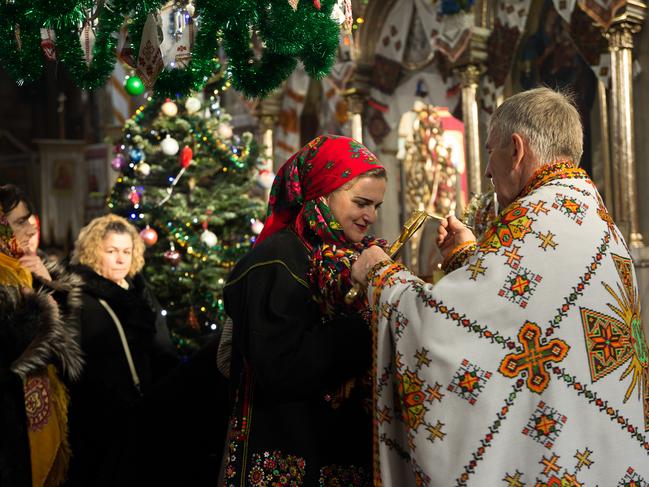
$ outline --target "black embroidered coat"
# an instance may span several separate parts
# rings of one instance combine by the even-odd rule
[[[134,469],[147,463],[143,457],[136,461],[133,457],[145,455],[148,451],[136,452],[144,442],[136,420],[144,395],[177,364],[177,356],[158,303],[140,274],[128,282],[131,287],[127,290],[102,277],[86,266],[74,266],[74,270],[84,279],[81,318],[81,345],[85,356],[86,366],[80,380],[70,388],[71,402],[69,412],[71,446],[73,454],[67,486],[87,487],[117,485],[123,486],[130,485]],[[122,344],[115,323],[100,302],[99,297],[107,302],[121,322],[141,384],[141,394],[135,387]]]
[[[233,344],[231,370],[234,406],[222,470],[223,486],[278,485],[294,486],[371,485],[371,420],[366,408],[368,397],[360,386],[353,388],[350,397],[345,398],[338,393],[350,379],[362,377],[370,365],[370,329],[358,316],[324,322],[307,283],[308,251],[293,231],[284,229],[269,237],[239,262],[228,281],[224,292],[226,311],[233,321]]]

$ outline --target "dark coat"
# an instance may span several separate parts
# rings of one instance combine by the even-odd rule
[[[144,395],[177,364],[178,359],[158,303],[140,274],[129,280],[130,288],[126,290],[84,266],[77,266],[73,268],[84,279],[81,318],[81,344],[86,360],[86,366],[80,380],[70,388],[71,402],[69,412],[71,445],[73,456],[67,485],[89,487],[101,485],[126,485],[124,478],[130,477],[139,433],[135,420]],[[100,298],[107,302],[121,322],[141,384],[139,392],[135,387],[122,343],[115,324],[107,311],[99,302]]]
[[[338,392],[348,380],[363,376],[370,366],[371,338],[369,327],[360,317],[353,316],[325,321],[312,297],[307,278],[309,252],[295,233],[288,228],[269,237],[240,261],[229,279],[224,292],[226,311],[233,321],[233,346],[230,378],[235,389],[234,410],[229,433],[226,460],[223,471],[225,485],[272,485],[278,481],[285,485],[309,486],[326,485],[371,485],[371,423],[366,396],[358,386],[347,399],[336,399]]]
[[[0,487],[31,487],[31,466],[22,380],[32,373],[41,372],[49,364],[56,365],[63,380],[69,383],[80,376],[83,365],[82,356],[78,341],[78,315],[80,304],[80,280],[73,274],[66,272],[54,263],[45,263],[53,279],[52,283],[40,281],[34,276],[34,293],[23,294],[18,288],[0,286]],[[49,293],[55,298],[56,304],[46,297]]]

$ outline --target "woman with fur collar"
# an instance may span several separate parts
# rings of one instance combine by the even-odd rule
[[[59,486],[65,478],[70,455],[67,437],[67,419],[68,393],[63,381],[74,380],[80,375],[83,363],[77,339],[76,317],[80,301],[79,280],[53,265],[46,267],[35,254],[34,242],[37,238],[37,228],[33,221],[32,208],[19,189],[12,185],[0,186],[0,485],[22,486],[37,485]]]
[[[135,463],[141,468],[146,448],[140,446],[144,440],[139,426],[133,424],[134,418],[142,411],[143,399],[156,383],[176,365],[178,360],[159,303],[151,292],[140,272],[144,264],[144,245],[135,227],[122,217],[110,214],[94,219],[80,231],[71,259],[72,269],[84,280],[81,319],[81,345],[87,362],[81,380],[71,388],[70,426],[73,455],[68,485],[90,487],[101,485],[130,485],[136,472]],[[141,450],[134,454],[139,458],[133,460],[133,450]]]

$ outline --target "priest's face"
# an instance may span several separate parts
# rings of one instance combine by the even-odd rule
[[[515,149],[513,140],[510,138],[503,141],[498,141],[492,129],[489,134],[486,145],[488,156],[488,164],[485,173],[486,177],[491,179],[498,201],[499,206],[502,210],[511,203],[520,192],[519,182],[514,170],[514,153]],[[505,142],[502,145],[498,142]]]
[[[366,235],[370,227],[376,220],[378,210],[382,204],[386,186],[386,179],[376,177],[364,177],[360,175],[349,188],[344,187],[331,193],[325,200],[330,208],[334,217],[340,224],[346,238],[355,243],[360,242]]]

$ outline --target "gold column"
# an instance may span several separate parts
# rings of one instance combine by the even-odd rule
[[[620,205],[616,212],[617,222],[631,247],[643,247],[642,236],[639,231],[639,222],[636,183],[636,166],[634,140],[632,62],[633,34],[639,31],[645,16],[646,5],[640,0],[633,0],[626,3],[605,34],[608,38],[611,55],[611,72],[612,140],[613,169],[618,180],[614,177],[615,191],[619,193]]]
[[[611,166],[610,146],[609,135],[609,117],[607,99],[607,90],[603,81],[599,78],[598,83],[598,97],[600,121],[601,143],[601,148],[603,163],[605,204],[609,210],[615,215],[620,202],[614,201],[615,196],[619,196],[619,191],[613,191],[613,172]]]
[[[462,101],[463,119],[465,126],[465,142],[468,178],[468,184],[470,195],[479,194],[483,191],[481,186],[482,175],[480,149],[480,140],[478,114],[477,92],[480,73],[481,71],[478,65],[470,64],[459,69],[458,72],[460,77],[462,90]]]

